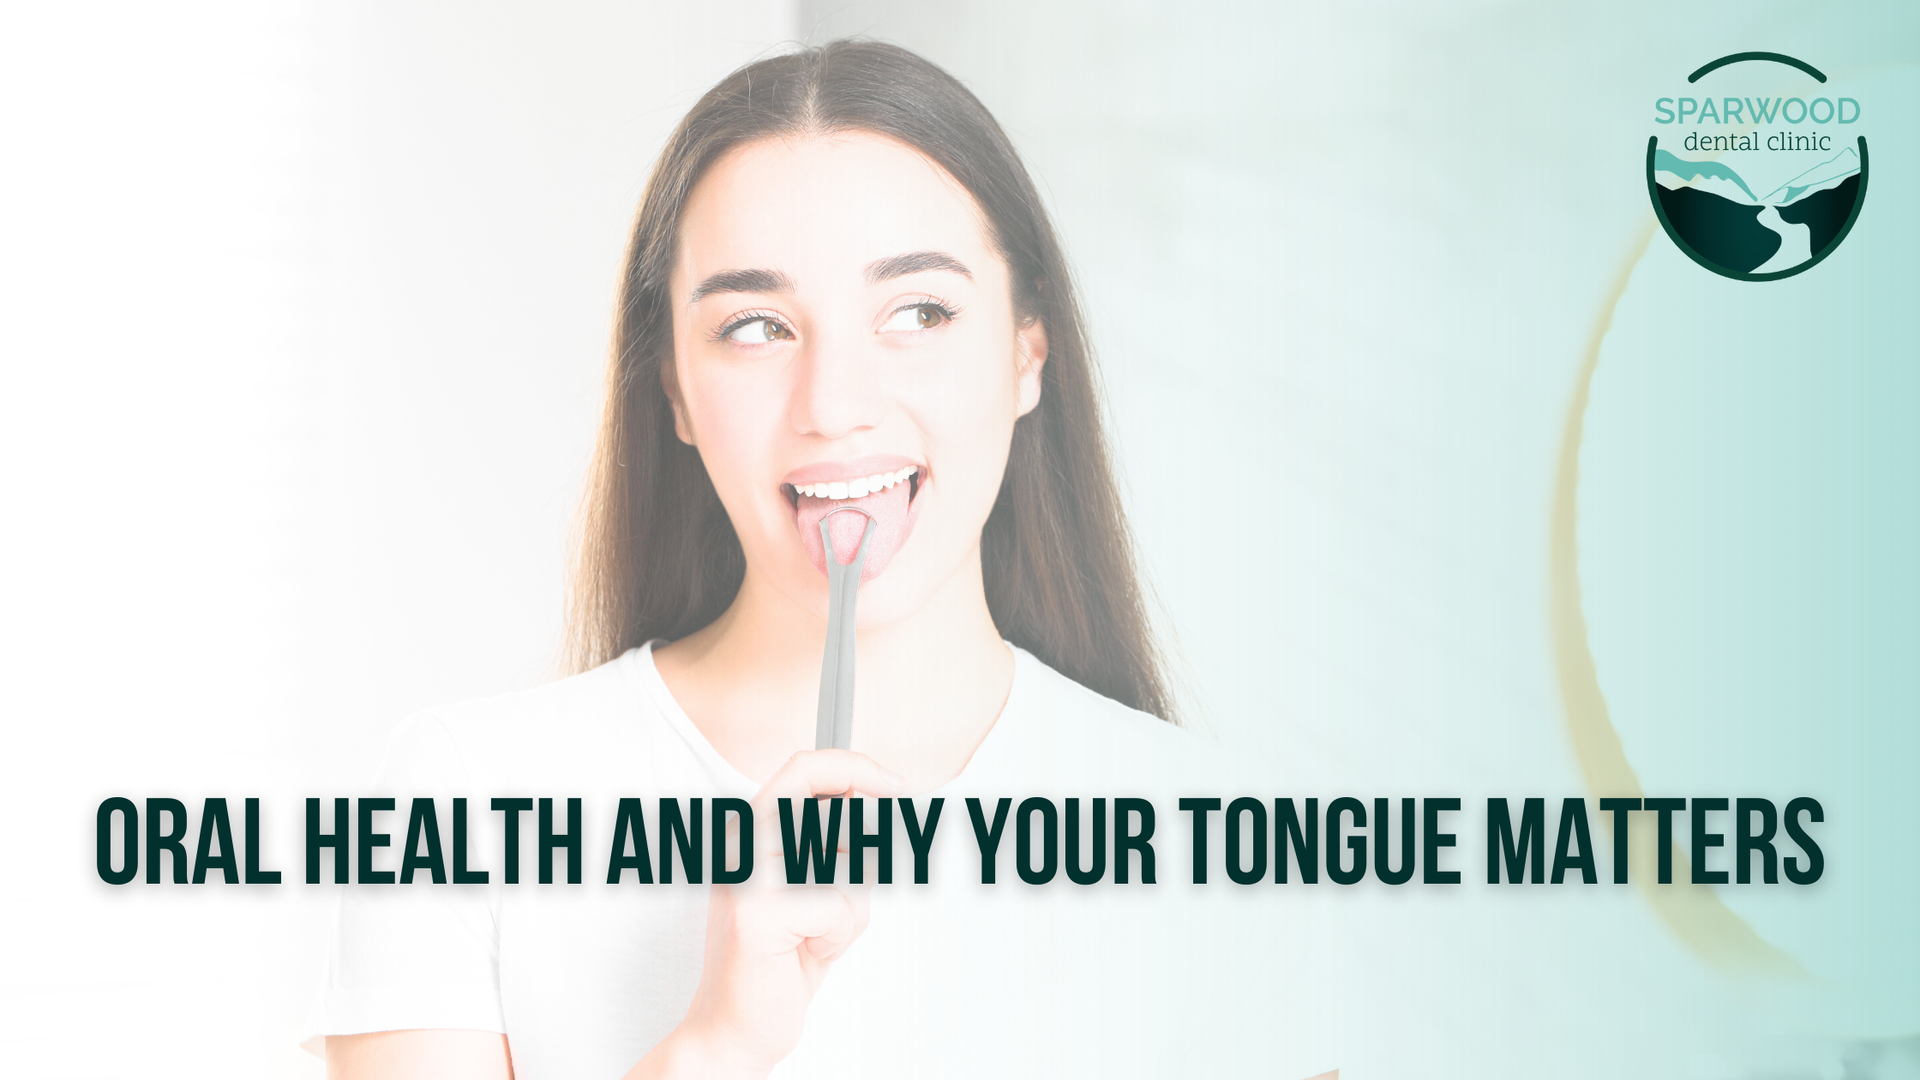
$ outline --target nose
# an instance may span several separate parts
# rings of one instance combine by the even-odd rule
[[[879,425],[887,401],[876,356],[857,341],[838,335],[825,334],[812,337],[800,350],[798,375],[794,386],[790,418],[796,432],[836,440]]]

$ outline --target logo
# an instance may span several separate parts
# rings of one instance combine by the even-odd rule
[[[1865,111],[1860,100],[1829,89],[1827,76],[1806,62],[1779,53],[1747,52],[1725,56],[1701,67],[1688,77],[1689,93],[1655,100],[1653,119],[1659,128],[1646,145],[1646,182],[1655,213],[1674,244],[1702,267],[1740,281],[1774,281],[1808,271],[1835,251],[1849,234],[1864,204],[1868,180],[1868,146],[1859,126]]]

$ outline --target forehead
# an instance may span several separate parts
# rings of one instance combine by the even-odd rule
[[[952,252],[976,271],[1003,271],[977,203],[947,172],[917,150],[884,136],[855,132],[756,141],[731,151],[712,166],[689,198],[681,223],[675,286],[720,270],[758,268],[783,270],[805,287],[809,278],[856,276],[873,260],[907,252],[932,250]]]

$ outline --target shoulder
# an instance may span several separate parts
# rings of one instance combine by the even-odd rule
[[[629,670],[643,652],[638,648],[593,669],[529,689],[436,706],[421,715],[420,722],[441,725],[454,739],[463,743],[560,739],[631,719],[636,705],[643,703],[644,694]]]
[[[1197,781],[1220,774],[1226,763],[1218,744],[1207,737],[1104,696],[1066,677],[1027,651],[1016,648],[1015,686],[1008,702],[1018,737],[1036,762],[1045,761],[1050,769],[1064,769],[1068,774],[1085,772],[1107,777],[1152,775],[1162,782]]]
[[[642,736],[649,716],[659,721],[641,682],[630,669],[637,660],[644,661],[641,650],[634,650],[597,668],[530,689],[435,706],[411,716],[396,728],[388,744],[383,777],[484,783],[509,773],[520,777],[538,773],[545,762],[564,772],[577,773],[584,754],[598,757]]]
[[[1128,741],[1141,740],[1170,747],[1184,746],[1201,741],[1199,736],[1172,723],[1102,695],[1064,675],[1029,652],[1016,646],[1016,669],[1013,695],[1021,709],[1049,725]]]

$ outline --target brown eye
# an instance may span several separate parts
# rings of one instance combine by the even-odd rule
[[[756,344],[795,339],[794,333],[783,324],[769,317],[755,317],[737,323],[724,333],[725,338],[739,344]]]
[[[898,309],[890,315],[880,329],[884,332],[906,332],[935,329],[951,320],[952,312],[938,303],[921,303]]]

